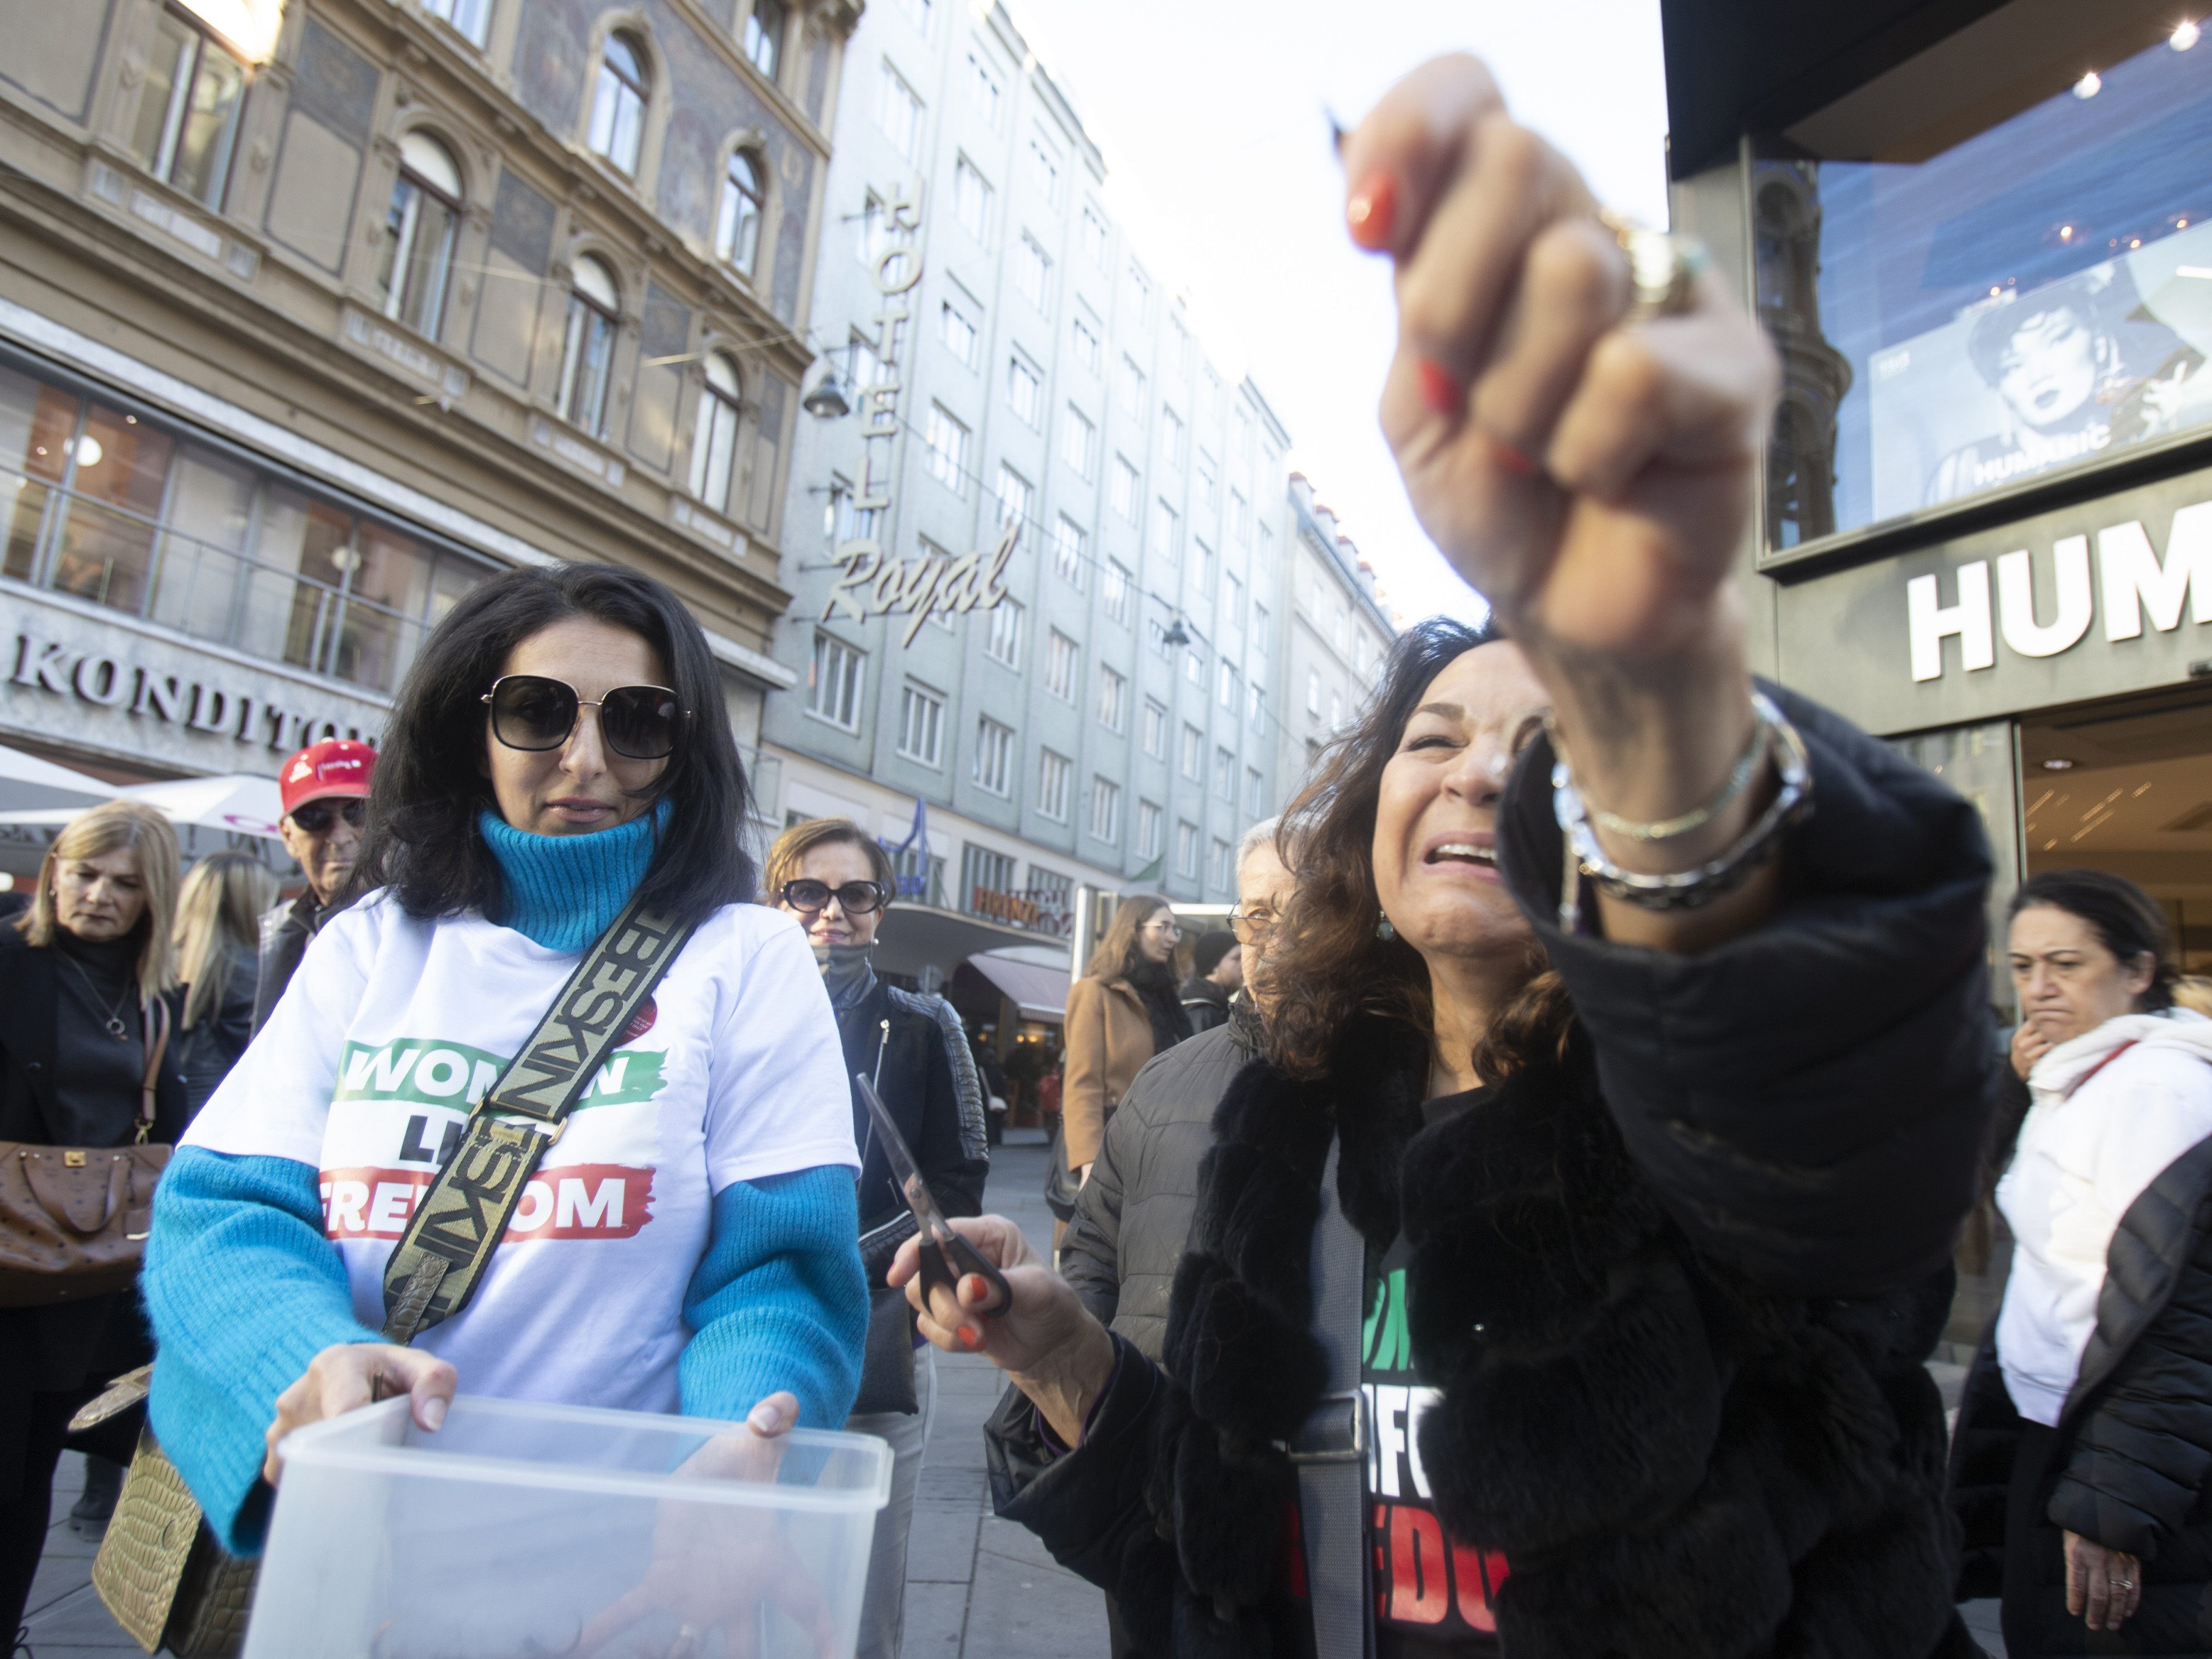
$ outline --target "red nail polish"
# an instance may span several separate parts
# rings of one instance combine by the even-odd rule
[[[1441,414],[1457,416],[1464,412],[1467,395],[1464,386],[1450,372],[1431,360],[1422,359],[1417,367],[1422,398],[1431,409]]]
[[[1493,436],[1489,438],[1494,459],[1501,468],[1517,476],[1527,477],[1535,476],[1540,469],[1534,459],[1519,449]]]
[[[973,1328],[963,1326],[958,1330],[958,1334],[963,1345],[972,1350],[980,1346],[981,1343],[980,1334]]]
[[[1354,242],[1368,251],[1378,251],[1389,246],[1393,231],[1396,204],[1395,179],[1385,171],[1370,174],[1355,190],[1347,204],[1347,222]]]

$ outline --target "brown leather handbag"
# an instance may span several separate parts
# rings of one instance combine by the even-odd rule
[[[135,1142],[121,1147],[87,1148],[0,1141],[0,1307],[40,1306],[131,1290],[136,1280],[150,1225],[150,1207],[155,1185],[173,1149],[150,1142],[160,1067],[170,1035],[167,1001],[155,996],[142,1002],[146,1053]]]

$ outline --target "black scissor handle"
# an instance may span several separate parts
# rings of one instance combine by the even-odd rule
[[[1002,1274],[963,1236],[948,1227],[943,1238],[925,1238],[920,1249],[920,1272],[925,1292],[941,1286],[957,1302],[957,1279],[973,1273],[985,1279],[990,1292],[984,1304],[967,1310],[988,1318],[1002,1314],[1010,1304],[1011,1292]]]

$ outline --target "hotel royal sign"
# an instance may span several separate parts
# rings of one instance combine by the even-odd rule
[[[902,643],[910,645],[923,622],[934,614],[946,617],[997,607],[1007,596],[1002,577],[1019,537],[1020,521],[1007,524],[993,549],[959,556],[932,552],[904,558],[887,557],[877,537],[859,537],[838,544],[835,556],[840,573],[830,589],[822,619],[826,622],[842,612],[860,623],[880,615],[909,617]],[[902,328],[914,317],[909,298],[924,272],[917,239],[921,222],[921,185],[892,191],[884,208],[890,241],[874,261],[872,277],[881,299],[872,351],[883,369],[873,385],[860,389],[859,410],[865,449],[861,480],[852,505],[856,515],[872,514],[886,522],[892,505],[892,447],[902,425],[902,386],[898,362]]]

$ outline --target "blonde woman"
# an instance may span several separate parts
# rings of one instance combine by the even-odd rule
[[[185,1076],[190,1111],[198,1112],[252,1037],[260,915],[276,903],[280,887],[273,872],[257,858],[243,851],[224,851],[202,859],[185,878],[174,927],[177,976],[184,988],[178,1036],[179,1064]]]
[[[136,802],[115,801],[88,810],[64,827],[45,856],[31,908],[0,934],[0,1141],[94,1148],[128,1144],[138,1135],[148,1030],[162,1025],[154,1005],[173,992],[172,928],[179,883],[179,849],[173,831],[161,814]],[[0,1309],[0,1632],[15,1634],[47,1531],[52,1481],[69,1416],[113,1376],[144,1363],[151,1351],[134,1294],[115,1294],[46,1306]],[[171,1046],[158,1071],[153,1141],[173,1142],[188,1118],[186,1093]]]
[[[1179,998],[1172,963],[1182,933],[1168,900],[1156,894],[1125,897],[1080,978],[1071,986],[1065,1017],[1066,1072],[1061,1115],[1064,1158],[1072,1184],[1080,1187],[1102,1148],[1107,1120],[1146,1060],[1192,1035],[1189,1018]],[[1055,1244],[1066,1226],[1065,1217],[1055,1226]]]

